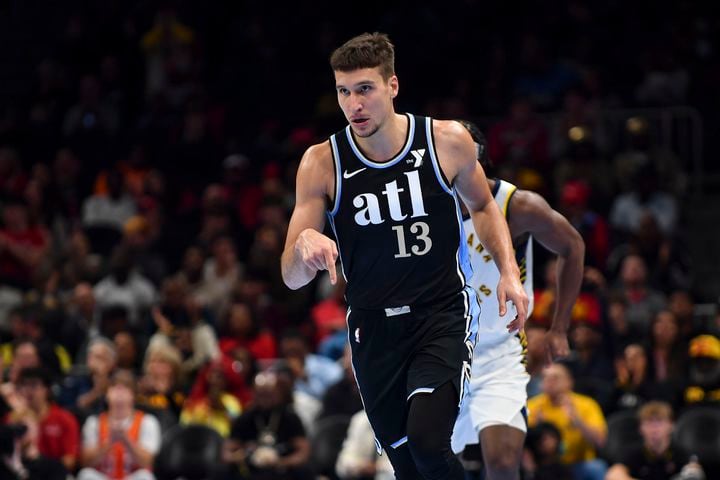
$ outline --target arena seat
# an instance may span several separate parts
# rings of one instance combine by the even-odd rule
[[[639,431],[639,424],[636,410],[624,410],[611,414],[607,419],[608,433],[606,443],[603,451],[603,455],[611,464],[620,461],[623,453],[630,447],[640,445],[643,441]]]
[[[216,478],[221,474],[222,464],[222,453],[223,439],[215,430],[201,425],[178,426],[172,428],[164,435],[161,449],[155,459],[154,468],[154,473],[157,480],[173,480],[181,478],[188,480],[204,480]]]
[[[675,423],[674,442],[689,454],[697,456],[706,473],[706,478],[719,478],[720,472],[720,408],[707,406],[690,408],[682,413]]]

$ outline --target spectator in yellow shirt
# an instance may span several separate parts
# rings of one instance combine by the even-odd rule
[[[221,361],[216,361],[210,365],[207,375],[207,392],[203,395],[188,399],[180,415],[180,423],[184,425],[193,424],[202,424],[214,429],[223,437],[227,437],[231,431],[231,423],[243,412],[239,399],[228,391],[228,380]]]
[[[528,420],[529,426],[533,427],[541,422],[548,422],[556,426],[561,433],[563,454],[561,458],[562,463],[569,465],[573,469],[574,477],[579,480],[603,480],[607,467],[606,463],[597,457],[597,450],[603,447],[607,434],[607,426],[599,405],[592,398],[572,392],[573,380],[570,372],[564,364],[555,363],[544,370],[542,384],[542,393],[530,399],[528,403],[529,416]]]

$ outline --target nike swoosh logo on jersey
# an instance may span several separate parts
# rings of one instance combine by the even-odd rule
[[[343,178],[346,179],[348,179],[367,169],[366,167],[359,169],[350,173],[346,170],[345,171],[343,174]]]

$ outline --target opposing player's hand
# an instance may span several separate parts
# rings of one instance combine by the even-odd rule
[[[500,316],[504,316],[507,312],[506,302],[511,301],[514,305],[516,309],[517,315],[507,326],[509,333],[522,330],[526,321],[529,301],[526,293],[520,281],[519,277],[512,275],[501,275],[498,285],[497,292],[499,304],[499,312]]]
[[[329,273],[331,282],[334,286],[337,282],[336,263],[338,252],[335,242],[328,237],[313,229],[306,229],[299,234],[295,246],[296,251],[299,255],[305,265],[312,270],[316,271],[327,270]]]
[[[569,348],[567,336],[566,332],[554,331],[551,329],[546,333],[544,341],[545,341],[545,356],[546,354],[545,365],[547,366],[569,355]]]

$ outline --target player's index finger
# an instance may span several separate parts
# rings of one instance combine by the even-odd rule
[[[506,303],[507,299],[506,296],[506,292],[502,289],[498,289],[498,293],[497,293],[499,305],[499,313],[501,316],[505,315],[506,311]]]
[[[332,250],[328,249],[325,253],[326,266],[329,273],[331,282],[333,285],[336,284],[337,278],[334,256]]]

